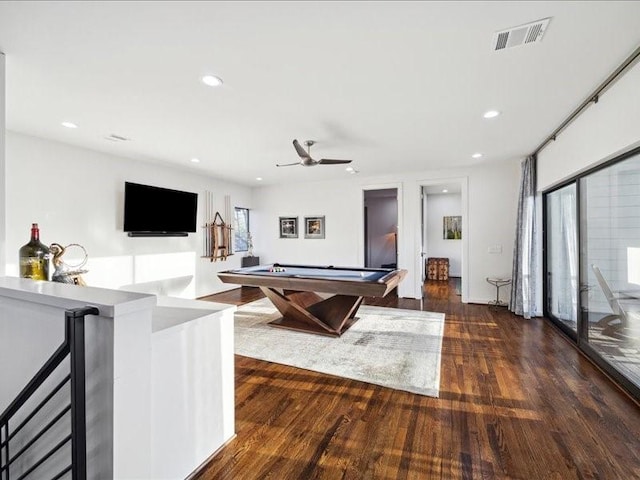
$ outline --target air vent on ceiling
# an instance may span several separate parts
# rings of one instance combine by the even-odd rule
[[[494,33],[492,46],[492,50],[497,51],[503,50],[509,48],[540,42],[545,32],[550,21],[551,17],[537,21],[500,31]]]
[[[111,134],[108,136],[104,138],[111,141],[118,142],[128,141],[131,139],[114,134]]]

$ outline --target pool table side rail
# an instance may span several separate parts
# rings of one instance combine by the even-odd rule
[[[218,277],[225,283],[236,284],[248,286],[278,288],[288,290],[317,292],[346,295],[359,296],[384,297],[397,286],[406,274],[407,270],[396,270],[374,282],[364,282],[360,280],[349,280],[337,278],[332,279],[306,278],[302,276],[287,277],[283,276],[254,275],[230,271],[218,273]]]
[[[395,269],[387,268],[363,267],[344,266],[326,265],[309,265],[297,264],[277,263],[277,262],[270,265],[264,265],[256,267],[257,268],[277,267],[290,268],[294,268],[318,270],[340,270],[353,271],[362,272],[360,271],[369,272],[391,272]]]
[[[384,268],[358,267],[352,267],[334,266],[287,264],[279,263],[267,264],[269,265],[262,264],[249,267],[245,267],[238,269],[229,270],[223,273],[229,272],[247,274],[257,274],[261,273],[268,274],[271,268],[281,267],[286,271],[325,271],[330,273],[337,272],[378,273],[383,274],[380,278],[382,278],[397,271],[396,269]],[[302,273],[298,274],[303,277],[306,276]]]

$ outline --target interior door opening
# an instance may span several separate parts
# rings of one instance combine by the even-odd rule
[[[397,268],[398,260],[398,188],[385,188],[387,189],[364,190],[364,250],[365,268]]]
[[[463,261],[462,222],[463,205],[462,198],[462,187],[460,183],[454,183],[426,185],[422,187],[421,204],[422,209],[421,226],[422,247],[421,251],[422,277],[423,281],[448,282],[455,284],[457,295],[462,295],[462,265]],[[430,260],[432,267],[428,268]]]

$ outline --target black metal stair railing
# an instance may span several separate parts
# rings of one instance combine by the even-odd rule
[[[86,417],[85,394],[85,354],[84,321],[86,315],[96,315],[100,312],[94,307],[85,307],[65,311],[65,340],[0,416],[0,480],[50,479],[57,480],[71,473],[72,480],[86,480]],[[43,385],[68,357],[69,369],[67,374],[52,387]],[[60,404],[58,393],[68,386],[69,403]],[[25,405],[31,400],[38,394],[36,406]],[[64,433],[53,441],[51,437],[62,429]],[[48,460],[57,466],[55,472],[47,465]],[[70,460],[68,452],[62,448],[70,444]],[[64,425],[63,418],[70,419],[69,426]],[[47,394],[43,391],[47,387],[51,389]]]

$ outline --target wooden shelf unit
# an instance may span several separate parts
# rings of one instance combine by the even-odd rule
[[[225,223],[219,212],[216,212],[213,222],[204,225],[205,232],[204,247],[205,253],[201,258],[209,258],[211,262],[219,260],[225,261],[229,255],[233,255],[232,248],[232,238],[231,233],[232,229],[231,225]]]

